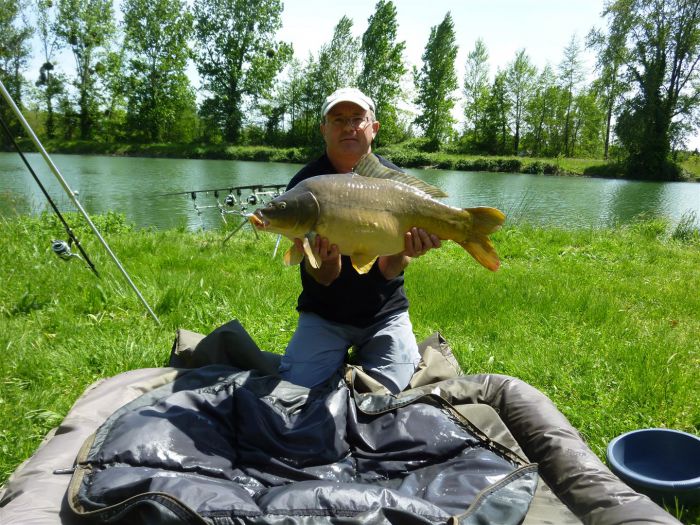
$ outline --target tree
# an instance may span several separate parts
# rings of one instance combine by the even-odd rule
[[[396,42],[398,25],[396,18],[396,8],[391,0],[381,0],[376,4],[375,12],[368,20],[368,27],[362,37],[360,52],[362,59],[362,70],[359,80],[359,88],[374,100],[378,117],[382,124],[381,141],[386,142],[391,142],[397,139],[401,134],[399,127],[397,105],[402,93],[400,82],[402,78],[407,72],[403,59],[403,53],[405,49],[405,42]]]
[[[552,151],[552,138],[556,133],[556,114],[561,92],[556,83],[556,76],[551,66],[547,63],[536,80],[533,95],[526,105],[525,121],[530,132],[525,136],[524,141],[533,156],[539,156],[548,151]]]
[[[420,72],[414,67],[414,80],[417,90],[416,104],[421,108],[421,114],[415,119],[415,123],[422,128],[426,136],[435,149],[452,136],[454,120],[451,113],[455,103],[454,91],[459,87],[455,69],[455,61],[458,50],[452,17],[449,11],[440,24],[431,28],[430,36],[422,57],[423,65]]]
[[[22,94],[24,82],[22,72],[26,67],[30,52],[28,41],[32,32],[27,23],[21,16],[24,3],[16,0],[0,0],[0,79],[19,108],[22,104]],[[0,104],[0,115],[13,131],[19,131],[19,124],[3,100]],[[4,133],[0,133],[0,144],[7,144],[7,139]]]
[[[105,67],[99,60],[115,32],[112,0],[58,0],[59,19],[56,28],[56,34],[71,48],[76,64],[76,79],[74,83],[78,91],[80,128],[80,139],[91,139],[96,133],[94,126],[97,122],[99,106],[98,77]]]
[[[498,70],[495,76],[489,98],[485,108],[484,121],[484,136],[479,148],[491,154],[502,154],[506,153],[508,140],[510,131],[509,126],[509,115],[511,108],[511,104],[506,86],[507,82],[505,71]]]
[[[323,45],[318,56],[318,87],[323,98],[339,88],[344,87],[355,86],[358,78],[359,40],[352,36],[353,21],[344,15],[335,27],[330,43]]]
[[[627,155],[627,169],[629,177],[645,179],[672,179],[679,176],[679,169],[669,161],[671,143],[679,139],[678,134],[693,127],[688,125],[697,113],[700,99],[700,4],[697,0],[617,0],[606,8],[604,14],[609,20],[609,35],[624,34],[627,51],[624,64],[626,79],[634,89],[633,94],[624,104],[616,126],[616,132]]]
[[[40,68],[39,75],[36,85],[43,93],[43,100],[46,110],[46,116],[45,129],[47,138],[52,139],[55,135],[54,101],[63,91],[63,77],[55,72],[54,55],[60,48],[60,40],[54,29],[57,23],[58,11],[56,5],[50,0],[36,0],[35,4],[37,19],[37,33],[43,49],[43,63]]]
[[[481,140],[484,114],[489,94],[489,80],[488,51],[483,41],[480,37],[475,43],[475,47],[468,55],[465,67],[464,89],[465,103],[464,107],[465,127],[465,135],[472,134],[472,143],[477,143]]]
[[[597,89],[593,86],[581,91],[576,97],[574,103],[572,136],[572,142],[571,146],[572,156],[581,156],[592,157],[599,156],[603,142],[604,126],[604,109]]]
[[[587,38],[587,46],[597,51],[596,69],[599,73],[598,79],[593,83],[602,98],[605,110],[604,157],[607,161],[609,154],[609,150],[612,127],[612,118],[617,109],[627,85],[622,78],[621,72],[628,55],[625,43],[628,27],[618,27],[613,29],[609,35],[605,35],[598,29],[592,29]]]
[[[193,27],[192,17],[184,0],[125,0],[124,7],[125,48],[129,55],[128,75],[130,88],[127,94],[128,102],[128,127],[134,136],[139,136],[150,142],[189,140],[192,136],[192,122],[183,123],[183,116],[188,115],[193,118],[195,114],[195,96],[185,72],[189,55],[188,40],[191,36]]]
[[[104,108],[103,131],[104,136],[107,140],[116,141],[132,140],[127,125],[127,115],[128,111],[127,100],[127,94],[130,82],[126,69],[126,50],[123,41],[117,49],[107,51],[102,61],[103,66],[101,76],[101,80],[104,86],[104,95],[103,102]]]
[[[291,57],[291,45],[273,40],[281,25],[282,0],[195,0],[193,7],[195,22],[195,58],[197,69],[202,79],[202,86],[209,96],[204,102],[202,109],[203,116],[221,128],[225,140],[235,143],[239,140],[244,114],[244,103],[249,99],[254,102],[260,97],[267,97],[274,79]]]
[[[284,109],[283,122],[288,122],[288,128],[286,132],[286,141],[287,145],[298,146],[307,144],[307,124],[306,126],[307,109],[303,103],[302,96],[305,86],[305,77],[304,69],[301,63],[298,59],[292,59],[286,70],[285,79],[280,84],[280,88],[276,91],[277,95],[276,105]]]
[[[518,156],[521,136],[521,129],[524,118],[525,108],[532,94],[534,88],[536,69],[531,63],[524,49],[516,52],[516,58],[508,67],[506,71],[506,87],[510,101],[512,127],[514,131],[513,153]]]
[[[563,153],[566,157],[571,155],[570,146],[571,139],[572,115],[574,100],[583,77],[582,65],[580,55],[580,47],[575,34],[564,50],[563,58],[559,65],[559,72],[560,84],[565,94],[565,110],[563,132]]]

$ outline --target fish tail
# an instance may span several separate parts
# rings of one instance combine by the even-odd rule
[[[500,265],[500,260],[488,235],[499,229],[505,220],[505,215],[498,209],[486,207],[466,208],[465,210],[472,216],[472,228],[470,234],[467,239],[458,243],[483,266],[492,271],[497,271]]]

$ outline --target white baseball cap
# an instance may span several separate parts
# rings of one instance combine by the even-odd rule
[[[326,98],[322,107],[322,115],[324,118],[330,109],[339,103],[344,102],[350,102],[359,106],[364,110],[368,110],[375,111],[375,105],[372,99],[356,88],[346,88],[348,87],[338,89]]]

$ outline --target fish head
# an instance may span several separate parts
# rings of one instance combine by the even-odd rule
[[[291,238],[296,237],[300,238],[313,229],[317,221],[320,211],[319,204],[312,192],[301,188],[294,188],[271,200],[265,207],[256,209],[250,218],[250,222],[258,229],[281,234]]]

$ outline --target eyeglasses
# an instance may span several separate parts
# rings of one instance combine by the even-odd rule
[[[370,117],[364,116],[366,117],[352,117],[348,118],[340,117],[334,117],[329,120],[330,125],[337,129],[343,129],[349,124],[351,128],[357,130],[365,128],[370,121]]]

